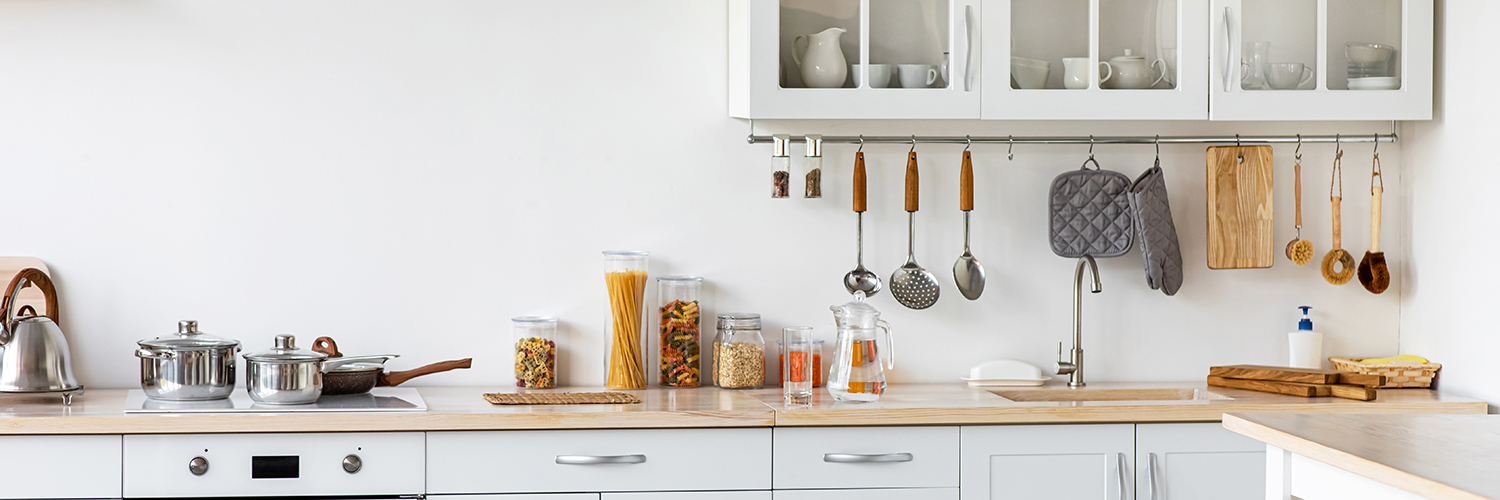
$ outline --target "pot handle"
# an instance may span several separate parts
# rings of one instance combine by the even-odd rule
[[[324,354],[332,358],[342,357],[344,355],[338,349],[336,342],[331,337],[323,336],[314,340],[311,350],[318,353]]]
[[[157,352],[145,349],[138,349],[135,353],[135,357],[162,360],[171,360],[176,358],[175,352]]]
[[[20,292],[28,283],[34,283],[42,290],[47,307],[47,312],[45,316],[60,324],[59,318],[57,294],[54,285],[48,276],[41,270],[34,268],[26,268],[18,273],[6,288],[3,303],[3,316],[0,316],[0,321],[7,325],[17,316],[14,303]]]
[[[440,362],[410,370],[395,372],[381,373],[377,382],[378,387],[393,387],[417,377],[437,373],[458,369],[466,369],[471,367],[472,357],[464,359]]]

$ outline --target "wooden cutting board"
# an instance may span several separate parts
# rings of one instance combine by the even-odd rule
[[[0,256],[0,287],[6,287],[15,276],[22,270],[28,268],[36,268],[42,270],[48,277],[52,277],[49,269],[40,259],[33,257],[10,257]],[[26,286],[19,295],[18,303],[22,305],[31,305],[41,314],[45,314],[45,301],[42,293],[36,286]],[[5,291],[0,291],[2,297]]]
[[[1385,376],[1331,370],[1313,369],[1250,365],[1234,365],[1210,367],[1210,375],[1224,378],[1321,384],[1347,384],[1374,387],[1385,385]]]
[[[1224,146],[1207,148],[1207,219],[1208,239],[1207,264],[1210,269],[1270,268],[1275,260],[1272,204],[1273,184],[1271,145],[1257,146]]]
[[[1335,397],[1365,401],[1376,400],[1377,392],[1373,389],[1352,385],[1332,384],[1316,384],[1276,381],[1232,379],[1214,376],[1208,376],[1206,385],[1304,397]]]

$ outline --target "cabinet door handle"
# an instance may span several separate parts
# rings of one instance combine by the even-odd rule
[[[1224,92],[1230,92],[1232,89],[1232,71],[1233,65],[1231,60],[1233,45],[1231,17],[1231,7],[1226,6],[1224,10],[1224,28],[1225,48],[1223,52],[1224,70],[1223,69]]]
[[[1125,457],[1125,453],[1116,453],[1117,461],[1117,474],[1119,485],[1119,490],[1117,496],[1119,500],[1126,500],[1126,492],[1127,484],[1125,468],[1126,468]]]
[[[646,456],[642,454],[632,454],[628,455],[605,455],[601,456],[589,455],[557,455],[554,462],[561,465],[595,465],[618,464],[640,464],[646,462]]]
[[[1158,494],[1159,488],[1157,484],[1157,461],[1155,453],[1148,453],[1147,457],[1148,459],[1148,500],[1156,500]]]
[[[914,458],[913,454],[909,453],[865,454],[829,453],[823,456],[823,461],[831,463],[882,463],[911,462]]]
[[[965,53],[966,57],[964,73],[964,91],[971,91],[972,85],[972,67],[974,64],[974,46],[973,39],[975,31],[974,28],[974,14],[972,5],[965,5],[965,37],[966,49]]]

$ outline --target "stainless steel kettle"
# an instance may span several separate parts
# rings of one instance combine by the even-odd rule
[[[62,393],[65,404],[70,404],[72,395],[83,392],[72,372],[68,342],[56,321],[58,314],[58,302],[55,288],[49,277],[39,269],[27,268],[16,275],[4,291],[3,312],[0,316],[0,393]],[[18,312],[14,304],[20,292],[28,283],[36,285],[45,296],[47,315],[40,316],[29,306],[22,306]]]

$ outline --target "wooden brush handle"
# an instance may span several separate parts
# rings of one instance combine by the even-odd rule
[[[964,151],[962,155],[960,182],[960,209],[963,211],[969,211],[973,210],[973,173],[971,155],[969,151]]]
[[[918,211],[918,193],[919,185],[917,161],[917,156],[915,152],[909,153],[905,182],[905,210],[908,212],[914,212]]]
[[[867,210],[866,175],[863,152],[856,152],[854,165],[853,182],[853,212],[863,212]]]
[[[1371,253],[1380,253],[1380,239],[1381,221],[1382,201],[1383,187],[1372,187],[1371,214]]]
[[[1332,207],[1332,246],[1334,250],[1341,249],[1341,197],[1336,196],[1331,197]]]
[[[395,372],[381,373],[377,382],[377,387],[396,386],[416,377],[453,370],[470,368],[472,359],[467,357],[466,359],[438,362],[410,370]]]
[[[1302,218],[1302,205],[1301,201],[1302,197],[1302,190],[1301,167],[1300,162],[1294,165],[1295,175],[1295,195],[1296,199],[1295,204],[1296,208],[1295,213],[1295,225],[1299,227],[1303,225]]]

